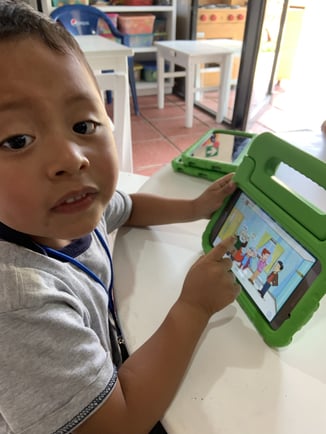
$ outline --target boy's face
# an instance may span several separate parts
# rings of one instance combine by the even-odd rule
[[[116,150],[106,111],[92,77],[83,63],[73,55],[63,55],[51,50],[36,38],[27,37],[16,41],[0,41],[0,221],[12,228],[32,236],[35,241],[57,248],[62,247],[72,240],[88,233],[96,226],[115,188],[118,174]]]

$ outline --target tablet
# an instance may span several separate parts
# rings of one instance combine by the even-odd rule
[[[235,171],[245,155],[254,135],[243,131],[221,130],[211,129],[204,134],[201,138],[185,151],[182,154],[182,159],[186,165],[226,173],[233,171]]]
[[[226,163],[230,163],[234,161],[240,154],[250,139],[246,137],[217,132],[218,131],[212,131],[210,135],[200,142],[199,142],[197,146],[193,148],[192,152],[192,156],[194,157],[206,159],[210,161],[221,161]]]
[[[321,271],[321,265],[317,258],[296,240],[246,194],[238,189],[232,196],[213,227],[210,236],[210,244],[215,245],[228,236],[235,235],[236,241],[233,250],[227,253],[232,260],[232,271],[244,290],[272,329],[276,330],[287,320],[291,317],[292,310],[307,291]]]
[[[225,175],[225,173],[220,172],[206,169],[200,168],[193,166],[189,166],[185,164],[181,156],[180,155],[176,157],[170,162],[172,167],[175,172],[179,172],[188,175],[205,179],[209,181],[215,181],[221,177]]]

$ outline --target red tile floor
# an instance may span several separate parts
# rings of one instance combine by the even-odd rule
[[[214,119],[209,115],[195,108],[194,113],[194,120],[192,129],[184,127],[185,117],[185,107],[184,100],[172,94],[165,96],[165,105],[164,109],[157,109],[157,96],[142,96],[138,97],[141,115],[139,116],[132,115],[131,119],[132,127],[133,159],[135,173],[149,176],[171,161],[175,157],[192,144],[210,128],[217,127]]]
[[[149,176],[157,171],[190,146],[203,134],[210,128],[228,128],[223,124],[217,124],[212,116],[198,108],[194,107],[194,120],[192,129],[184,127],[185,115],[185,105],[184,100],[173,94],[165,95],[165,109],[157,109],[157,95],[138,97],[141,115],[136,117],[133,113],[133,109],[131,105],[131,113],[134,173]],[[271,102],[254,122],[248,127],[247,131],[259,133],[264,131],[279,132],[318,128],[320,128],[320,123],[323,119],[324,113],[315,113],[307,114],[307,109],[303,110],[293,93],[287,91],[286,88],[277,88]]]

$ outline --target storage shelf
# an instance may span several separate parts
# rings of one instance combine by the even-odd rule
[[[169,12],[173,11],[173,6],[162,6],[158,5],[154,6],[107,6],[95,5],[96,7],[104,12],[123,13],[124,13],[147,12],[145,13],[152,12],[156,13],[159,12]]]
[[[156,13],[159,12],[174,12],[174,6],[171,5],[167,6],[160,5],[146,6],[128,6],[118,5],[114,6],[110,5],[91,5],[97,8],[104,12],[121,13],[152,12]],[[44,12],[49,14],[57,7],[52,6],[51,0],[42,0],[42,4]]]
[[[129,14],[146,13],[156,14],[160,17],[165,17],[166,21],[166,32],[168,40],[174,40],[176,35],[176,0],[173,0],[171,5],[154,5],[134,6],[114,5],[96,4],[92,5],[103,12],[108,13],[116,13],[120,14],[127,13]],[[157,48],[154,41],[153,46],[145,47],[131,47],[134,53],[135,57],[134,56],[135,63],[147,60],[155,60]],[[157,94],[157,82],[137,82],[137,93],[144,95]],[[41,0],[42,8],[45,14],[50,14],[56,7],[52,6],[52,0]],[[170,93],[172,88],[168,86],[165,93]]]
[[[154,46],[144,47],[131,47],[133,50],[135,54],[138,53],[156,53],[157,49],[156,46],[152,45]]]
[[[139,96],[150,95],[157,95],[157,83],[155,82],[137,81],[139,82],[136,82],[137,93]],[[165,86],[165,94],[173,93],[172,92],[172,86],[170,83],[166,83]]]
[[[157,83],[155,82],[148,82],[141,80],[136,82],[136,85],[138,89],[146,89],[153,88],[153,87],[157,88]]]

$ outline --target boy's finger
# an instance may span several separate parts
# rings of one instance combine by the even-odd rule
[[[225,188],[227,186],[235,186],[235,184],[232,180],[234,176],[234,173],[229,173],[218,180],[217,183],[221,189]]]
[[[208,254],[211,258],[213,260],[218,261],[222,259],[225,254],[233,248],[234,248],[234,244],[236,240],[237,239],[233,236],[229,236],[231,237],[228,237],[223,240],[211,250]]]
[[[236,190],[237,186],[231,177],[230,179],[224,180],[223,181],[223,182],[219,184],[218,189],[218,193],[221,194],[221,193],[224,194],[229,195],[233,193]]]
[[[230,180],[234,177],[235,173],[234,172],[230,172],[232,173],[229,173],[225,175],[220,178],[219,178],[218,182],[222,183],[222,184],[226,182],[230,182],[228,181]]]

